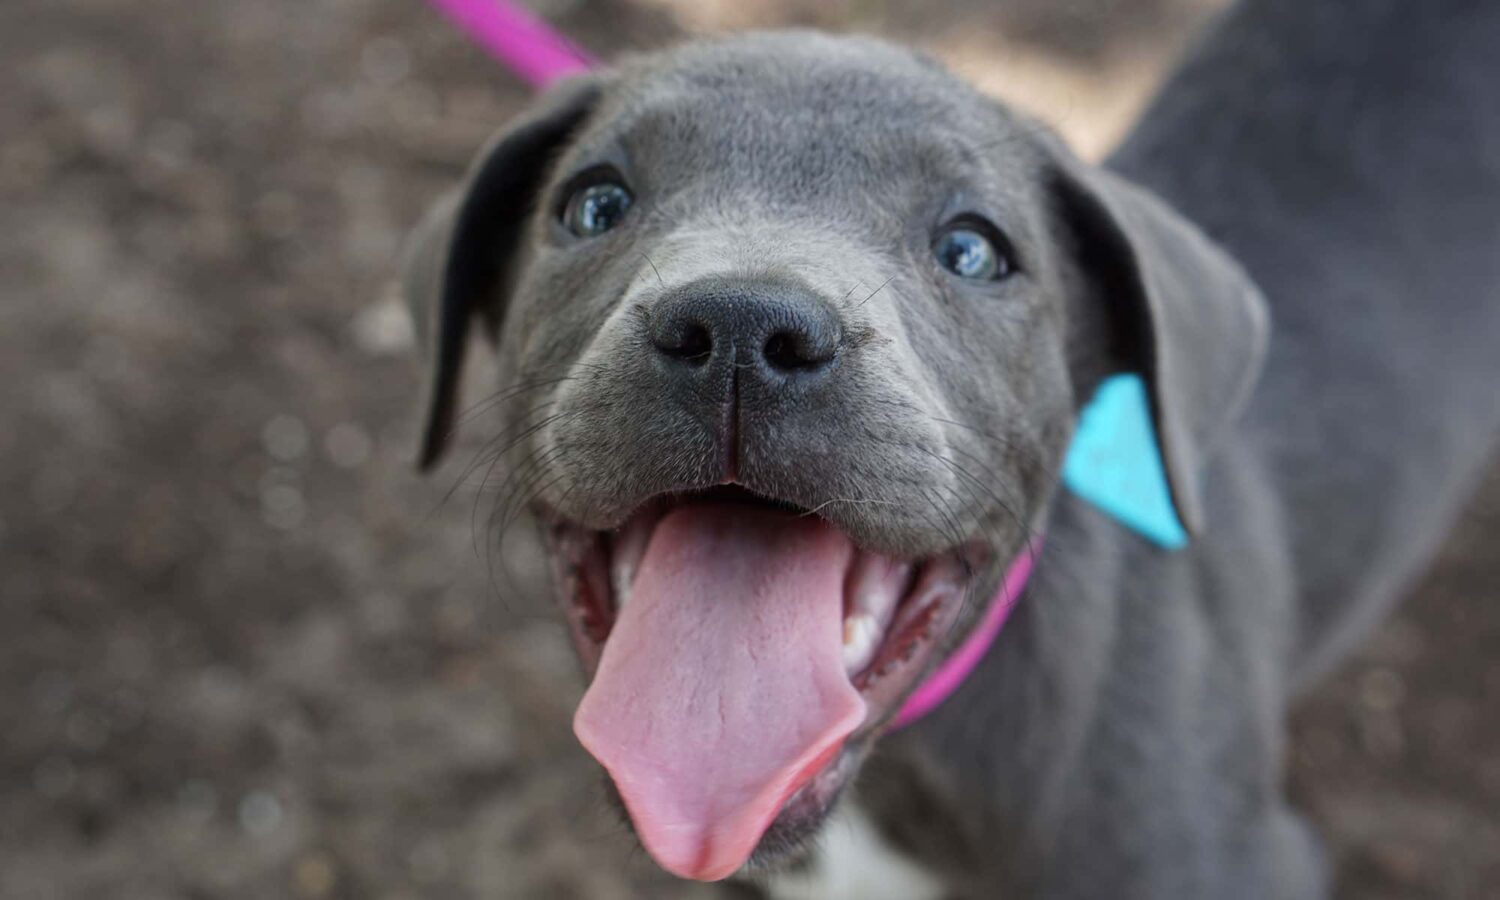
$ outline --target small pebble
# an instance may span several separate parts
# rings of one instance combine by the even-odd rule
[[[252,837],[262,838],[273,834],[280,825],[283,818],[283,812],[280,802],[272,795],[263,791],[254,791],[245,795],[241,800],[238,807],[238,818],[241,828]]]

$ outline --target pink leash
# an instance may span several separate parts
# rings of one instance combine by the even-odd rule
[[[531,86],[541,88],[560,78],[586,70],[594,64],[589,55],[561,36],[529,12],[506,0],[428,0],[431,4],[442,12],[461,29]]]
[[[506,0],[428,0],[476,42],[534,88],[543,88],[555,80],[587,70],[594,64],[592,58],[526,10]],[[991,601],[980,622],[956,650],[911,694],[893,720],[892,728],[904,728],[928,714],[959,688],[993,644],[1028,581],[1039,546],[1033,542],[1012,562],[995,597]]]

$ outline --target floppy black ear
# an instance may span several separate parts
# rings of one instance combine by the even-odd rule
[[[1109,322],[1117,367],[1138,373],[1144,380],[1173,503],[1185,528],[1191,533],[1201,530],[1203,517],[1199,475],[1216,442],[1240,412],[1257,379],[1265,353],[1269,323],[1265,299],[1237,262],[1161,199],[1114,174],[1070,162],[1058,171],[1057,190],[1065,220],[1073,230],[1084,273]]]
[[[425,471],[442,455],[454,424],[458,386],[471,323],[478,314],[497,325],[503,314],[509,269],[520,250],[522,235],[556,150],[568,140],[595,105],[600,92],[598,79],[588,76],[562,83],[547,93],[536,107],[498,134],[478,156],[461,188],[437,201],[410,240],[403,287],[431,373],[428,406],[417,466]]]

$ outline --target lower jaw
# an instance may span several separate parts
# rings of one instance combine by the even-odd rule
[[[747,874],[775,871],[800,858],[808,852],[830,811],[858,768],[869,739],[848,742],[833,760],[791,796],[763,835],[744,870]]]

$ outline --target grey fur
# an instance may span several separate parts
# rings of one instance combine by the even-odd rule
[[[598,529],[614,526],[648,495],[717,482],[722,435],[646,361],[642,323],[661,296],[697,278],[794,281],[837,308],[846,338],[837,369],[814,390],[742,395],[739,474],[750,487],[820,511],[864,544],[889,553],[928,555],[980,534],[995,552],[979,580],[989,589],[1030,526],[1046,523],[1047,545],[1028,593],[975,677],[920,726],[882,740],[857,789],[890,837],[948,875],[956,897],[1317,898],[1327,891],[1319,849],[1281,795],[1284,717],[1290,698],[1380,618],[1431,552],[1491,453],[1500,416],[1500,13],[1496,4],[1255,0],[1228,14],[1182,67],[1104,172],[1081,165],[1042,129],[962,85],[929,61],[878,42],[795,33],[736,37],[636,59],[567,89],[493,145],[463,196],[491,198],[484,215],[432,218],[415,253],[413,302],[439,306],[438,401],[428,451],[440,450],[466,321],[481,313],[496,323],[505,400],[492,419],[514,437],[516,482],[544,506]],[[1102,375],[1128,368],[1147,377],[1176,502],[1195,535],[1187,550],[1164,553],[1054,485],[1074,416]],[[979,209],[1000,224],[1016,247],[1022,273],[989,289],[957,284],[927,258],[931,229],[957,209]],[[586,243],[570,240],[552,215],[559,189],[577,170],[605,159],[625,171],[640,198],[626,226]]]

